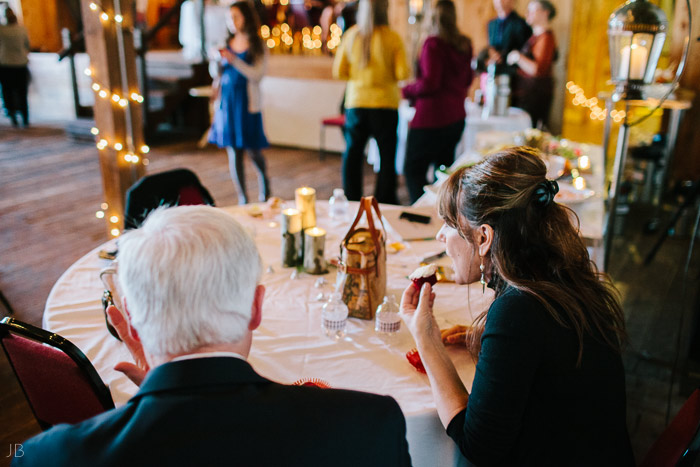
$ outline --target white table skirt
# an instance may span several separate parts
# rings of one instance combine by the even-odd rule
[[[318,276],[303,274],[297,279],[290,279],[292,270],[280,267],[280,220],[273,218],[253,218],[245,214],[245,207],[225,208],[253,233],[264,262],[264,268],[273,270],[263,274],[262,282],[266,287],[262,324],[255,332],[249,361],[261,375],[285,384],[304,378],[321,378],[335,388],[344,388],[389,395],[397,400],[407,419],[407,435],[413,466],[437,466],[466,465],[466,461],[446,434],[438,418],[427,377],[417,372],[406,360],[405,353],[416,345],[404,326],[392,341],[383,341],[373,330],[374,322],[352,319],[348,321],[348,340],[334,341],[324,336],[320,327],[322,302],[315,299],[319,293],[329,294],[335,281],[335,270],[325,275],[329,284],[317,289],[314,285]],[[44,313],[44,327],[69,339],[85,353],[110,389],[117,406],[124,404],[138,389],[127,378],[112,369],[115,363],[131,359],[125,347],[108,333],[105,326],[100,299],[103,289],[97,273],[110,262],[98,258],[96,249],[81,258],[62,275],[50,293]],[[469,287],[440,282],[436,287],[435,313],[441,327],[468,323],[485,309],[493,298],[489,290],[483,295],[479,284]],[[388,255],[388,275],[387,292],[395,295],[398,301],[408,283],[407,276],[424,257],[443,250],[445,246],[435,241],[406,242],[407,248],[395,254]],[[339,243],[349,224],[328,220],[326,202],[319,202],[317,208],[319,226],[327,229],[326,258],[337,256]],[[464,349],[450,348],[450,354],[466,386],[471,388],[475,367],[473,360]],[[390,241],[397,236],[389,231]],[[385,205],[384,209],[402,209]],[[351,209],[356,209],[357,203],[351,203]]]

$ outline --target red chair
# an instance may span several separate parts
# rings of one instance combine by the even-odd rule
[[[41,428],[45,430],[59,423],[76,423],[113,408],[114,404],[109,391],[86,356],[72,343],[58,335],[19,321],[13,318],[6,317],[0,321],[0,343],[34,414]]]
[[[684,404],[676,416],[655,442],[640,464],[640,467],[671,467],[690,466],[694,465],[700,451],[700,389],[696,389]]]
[[[341,114],[335,116],[323,118],[321,122],[320,137],[319,152],[319,156],[320,160],[324,160],[325,156],[325,132],[327,127],[333,127],[340,128],[341,131],[343,131],[345,126],[345,115]]]

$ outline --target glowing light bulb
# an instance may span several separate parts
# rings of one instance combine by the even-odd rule
[[[140,150],[143,154],[147,154],[150,150],[149,146],[145,145],[142,145],[140,149]]]
[[[95,136],[97,136],[99,133],[99,129],[96,127],[92,127],[90,131],[91,134]]]
[[[138,95],[135,100],[139,103],[143,103],[144,99],[143,96],[139,95]]]
[[[588,169],[590,166],[590,160],[588,156],[584,155],[578,159],[578,167],[583,170]]]
[[[87,67],[84,71],[84,73],[86,76],[90,76],[92,75],[92,71],[88,68]]]
[[[100,90],[98,94],[99,96],[100,97],[104,99],[105,98],[107,98],[108,94],[105,90]]]
[[[114,215],[109,218],[109,219],[111,223],[117,223],[119,220],[118,216]]]
[[[110,232],[112,236],[117,237],[121,234],[120,233],[119,229],[115,228],[113,230],[112,228]]]
[[[108,14],[103,12],[100,16],[102,20],[107,21],[109,19],[109,15]]]
[[[149,164],[149,160],[145,158],[144,158],[142,162],[144,166],[147,166]]]
[[[89,7],[92,11],[96,11],[98,8],[97,4],[93,2],[92,1],[89,5]]]
[[[130,162],[131,162],[132,156],[130,153],[126,153],[128,154],[125,154],[124,159],[125,161]]]
[[[108,209],[108,203],[102,203],[100,207],[101,207],[102,210],[104,210]]]
[[[95,215],[96,215],[96,218],[101,219],[105,217],[105,213],[104,212],[100,210],[101,211],[97,211]]]
[[[123,145],[120,143],[115,143],[114,148],[115,149],[118,151],[123,149]]]
[[[578,177],[574,179],[574,186],[577,190],[581,190],[585,189],[586,185],[585,179],[582,177]]]
[[[95,91],[99,91],[100,89],[100,85],[96,83],[93,83],[92,85],[92,89]]]
[[[112,99],[115,103],[120,101],[120,96],[116,94],[113,94],[111,98],[112,98]]]
[[[139,156],[134,154],[131,159],[131,163],[135,164],[139,162]]]
[[[125,99],[123,98],[119,100],[119,103],[120,107],[124,108],[128,105],[128,101]]]
[[[123,19],[124,18],[120,15],[115,15],[114,20],[118,23],[122,23]]]

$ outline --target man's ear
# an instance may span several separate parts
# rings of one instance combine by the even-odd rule
[[[262,308],[264,297],[265,292],[265,288],[261,283],[256,286],[254,298],[251,308],[251,319],[249,324],[248,329],[252,331],[256,329],[260,324],[262,319]]]
[[[480,257],[484,257],[488,255],[494,238],[494,230],[490,225],[486,224],[481,224],[476,230],[476,244],[478,249],[478,253]]]

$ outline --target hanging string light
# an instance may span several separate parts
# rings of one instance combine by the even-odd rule
[[[596,97],[588,98],[585,95],[583,89],[572,81],[566,82],[566,88],[569,93],[573,95],[572,102],[575,106],[590,108],[589,119],[604,121],[608,112],[608,108],[601,108],[598,104],[598,100]],[[616,124],[623,121],[626,115],[625,111],[610,110],[610,116]]]
[[[148,160],[143,155],[149,152],[150,148],[146,144],[139,147],[140,153],[133,146],[131,139],[127,136],[126,146],[120,141],[108,141],[105,137],[101,137],[100,129],[95,126],[89,131],[96,139],[96,146],[99,151],[111,147],[116,153],[117,160],[122,160],[131,165],[139,164],[148,165]],[[131,111],[129,107],[135,104],[140,104],[144,103],[144,97],[136,90],[117,92],[112,91],[98,81],[95,70],[89,67],[84,70],[84,74],[92,80],[91,88],[95,93],[97,99],[109,100],[115,105],[127,112]],[[118,33],[123,35],[123,31],[132,31],[133,27],[126,25],[129,23],[122,14],[112,14],[103,8],[100,3],[93,1],[88,6],[91,11],[98,15],[100,20],[104,23],[110,22],[118,29]],[[108,219],[111,224],[110,234],[116,238],[121,234],[120,229],[114,225],[121,221],[118,215],[110,215]],[[94,215],[99,219],[105,219],[109,208],[108,203],[102,203],[99,210]],[[127,120],[130,114],[126,114]]]

